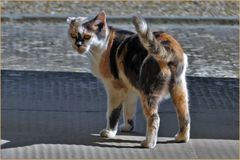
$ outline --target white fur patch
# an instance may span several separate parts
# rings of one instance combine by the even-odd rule
[[[116,135],[117,131],[118,130],[112,131],[114,130],[104,129],[101,131],[100,132],[100,136],[104,138],[112,138]]]
[[[175,141],[179,142],[183,142],[187,143],[189,141],[190,137],[190,125],[187,126],[189,127],[187,127],[185,132],[181,133],[178,132],[174,137],[175,139]]]
[[[87,17],[68,17],[66,21],[67,21],[68,25],[69,24],[74,20],[75,20],[81,23],[81,24],[85,22],[87,19]]]
[[[85,23],[85,21],[89,18],[85,17],[77,17],[76,20],[80,22],[82,23],[80,24]]]
[[[188,64],[188,58],[186,54],[184,52],[184,65],[183,72],[181,76],[181,78],[185,78],[186,68],[187,70]]]
[[[81,34],[85,33],[84,32],[84,28],[81,26],[78,27],[78,32]]]
[[[127,123],[124,123],[120,125],[119,128],[120,131],[125,132],[131,131],[132,127],[132,126]]]
[[[68,25],[69,24],[74,20],[77,18],[73,17],[68,17],[66,21],[67,21]]]
[[[100,40],[96,37],[93,37],[91,41],[91,44],[89,45],[94,45],[96,48],[96,46],[100,48],[99,49],[103,51],[104,50],[106,49],[107,45],[106,39],[105,38]]]
[[[141,23],[139,25],[139,29],[141,33],[145,34],[147,31],[147,27],[148,29],[147,23],[145,21],[141,21]]]
[[[155,124],[153,124],[156,128],[152,130],[149,130],[149,128],[147,128],[146,139],[140,144],[144,147],[149,148],[154,148],[156,146],[157,140],[158,132],[160,121],[160,119],[158,119],[158,120],[153,123]]]

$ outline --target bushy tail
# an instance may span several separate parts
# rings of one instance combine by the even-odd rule
[[[158,54],[160,52],[160,48],[159,44],[155,38],[152,32],[148,26],[146,22],[141,16],[137,15],[135,16],[133,16],[133,23],[137,32],[139,37],[142,44],[149,52],[149,53]]]

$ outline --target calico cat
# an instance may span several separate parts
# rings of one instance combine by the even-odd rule
[[[69,24],[69,36],[72,43],[72,47],[81,54],[86,54],[89,58],[92,73],[102,81],[106,90],[108,99],[107,118],[107,127],[100,132],[100,136],[107,138],[115,136],[118,129],[118,122],[121,110],[123,109],[124,123],[119,128],[122,131],[132,131],[134,128],[134,117],[137,95],[140,99],[142,107],[147,123],[146,138],[141,144],[143,147],[152,148],[156,146],[160,118],[158,114],[158,105],[161,100],[170,93],[171,97],[174,102],[179,124],[179,130],[175,137],[176,142],[188,142],[190,135],[190,118],[188,106],[188,95],[185,74],[187,66],[187,57],[179,43],[173,37],[166,33],[162,32],[152,32],[148,26],[145,20],[138,15],[133,17],[133,23],[137,33],[114,28],[107,25],[105,12],[103,10],[95,17],[91,19],[84,17],[70,17],[66,20]]]

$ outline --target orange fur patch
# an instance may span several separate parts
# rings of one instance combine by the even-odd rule
[[[103,78],[111,78],[112,76],[110,66],[110,52],[114,38],[115,38],[115,32],[112,32],[109,38],[109,41],[107,49],[103,54],[100,61],[99,68],[100,74],[101,74]]]
[[[171,73],[171,72],[167,64],[165,64],[167,63],[161,60],[158,60],[159,67],[161,68],[161,71],[164,77],[167,78],[169,77],[170,79]]]
[[[187,96],[187,92],[186,90],[182,88],[181,83],[179,84],[175,84],[171,90],[171,92],[172,98],[178,113],[182,115],[179,116],[183,116],[187,114],[188,114],[188,107]]]
[[[119,90],[123,89],[126,93],[128,90],[127,86],[122,82],[124,81],[119,80],[115,80],[117,79],[111,81],[114,88],[118,90]]]
[[[180,61],[183,59],[183,54],[184,52],[180,44],[170,35],[166,33],[161,33],[157,38],[157,40],[162,41],[168,41],[169,43],[170,50],[171,48],[175,53],[175,54]]]
[[[123,65],[124,58],[127,52],[127,48],[125,45],[124,47],[121,54],[120,55],[117,59],[117,63],[119,70],[124,71],[124,63]]]
[[[147,97],[144,95],[141,96],[142,104],[143,112],[146,118],[147,118],[153,115],[153,114],[158,112],[158,104],[157,102],[155,106],[149,106],[148,104]]]

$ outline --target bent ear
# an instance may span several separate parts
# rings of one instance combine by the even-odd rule
[[[68,24],[70,24],[74,21],[75,21],[76,18],[74,17],[68,17],[66,21],[67,21]]]
[[[70,24],[71,24],[77,21],[78,22],[80,22],[88,18],[86,17],[68,17],[67,19],[67,23]]]
[[[76,20],[80,22],[84,21],[84,20],[88,18],[86,17],[77,17]]]
[[[99,14],[93,19],[95,20],[94,24],[97,25],[105,25],[106,23],[106,15],[104,11],[103,11],[99,12]]]

